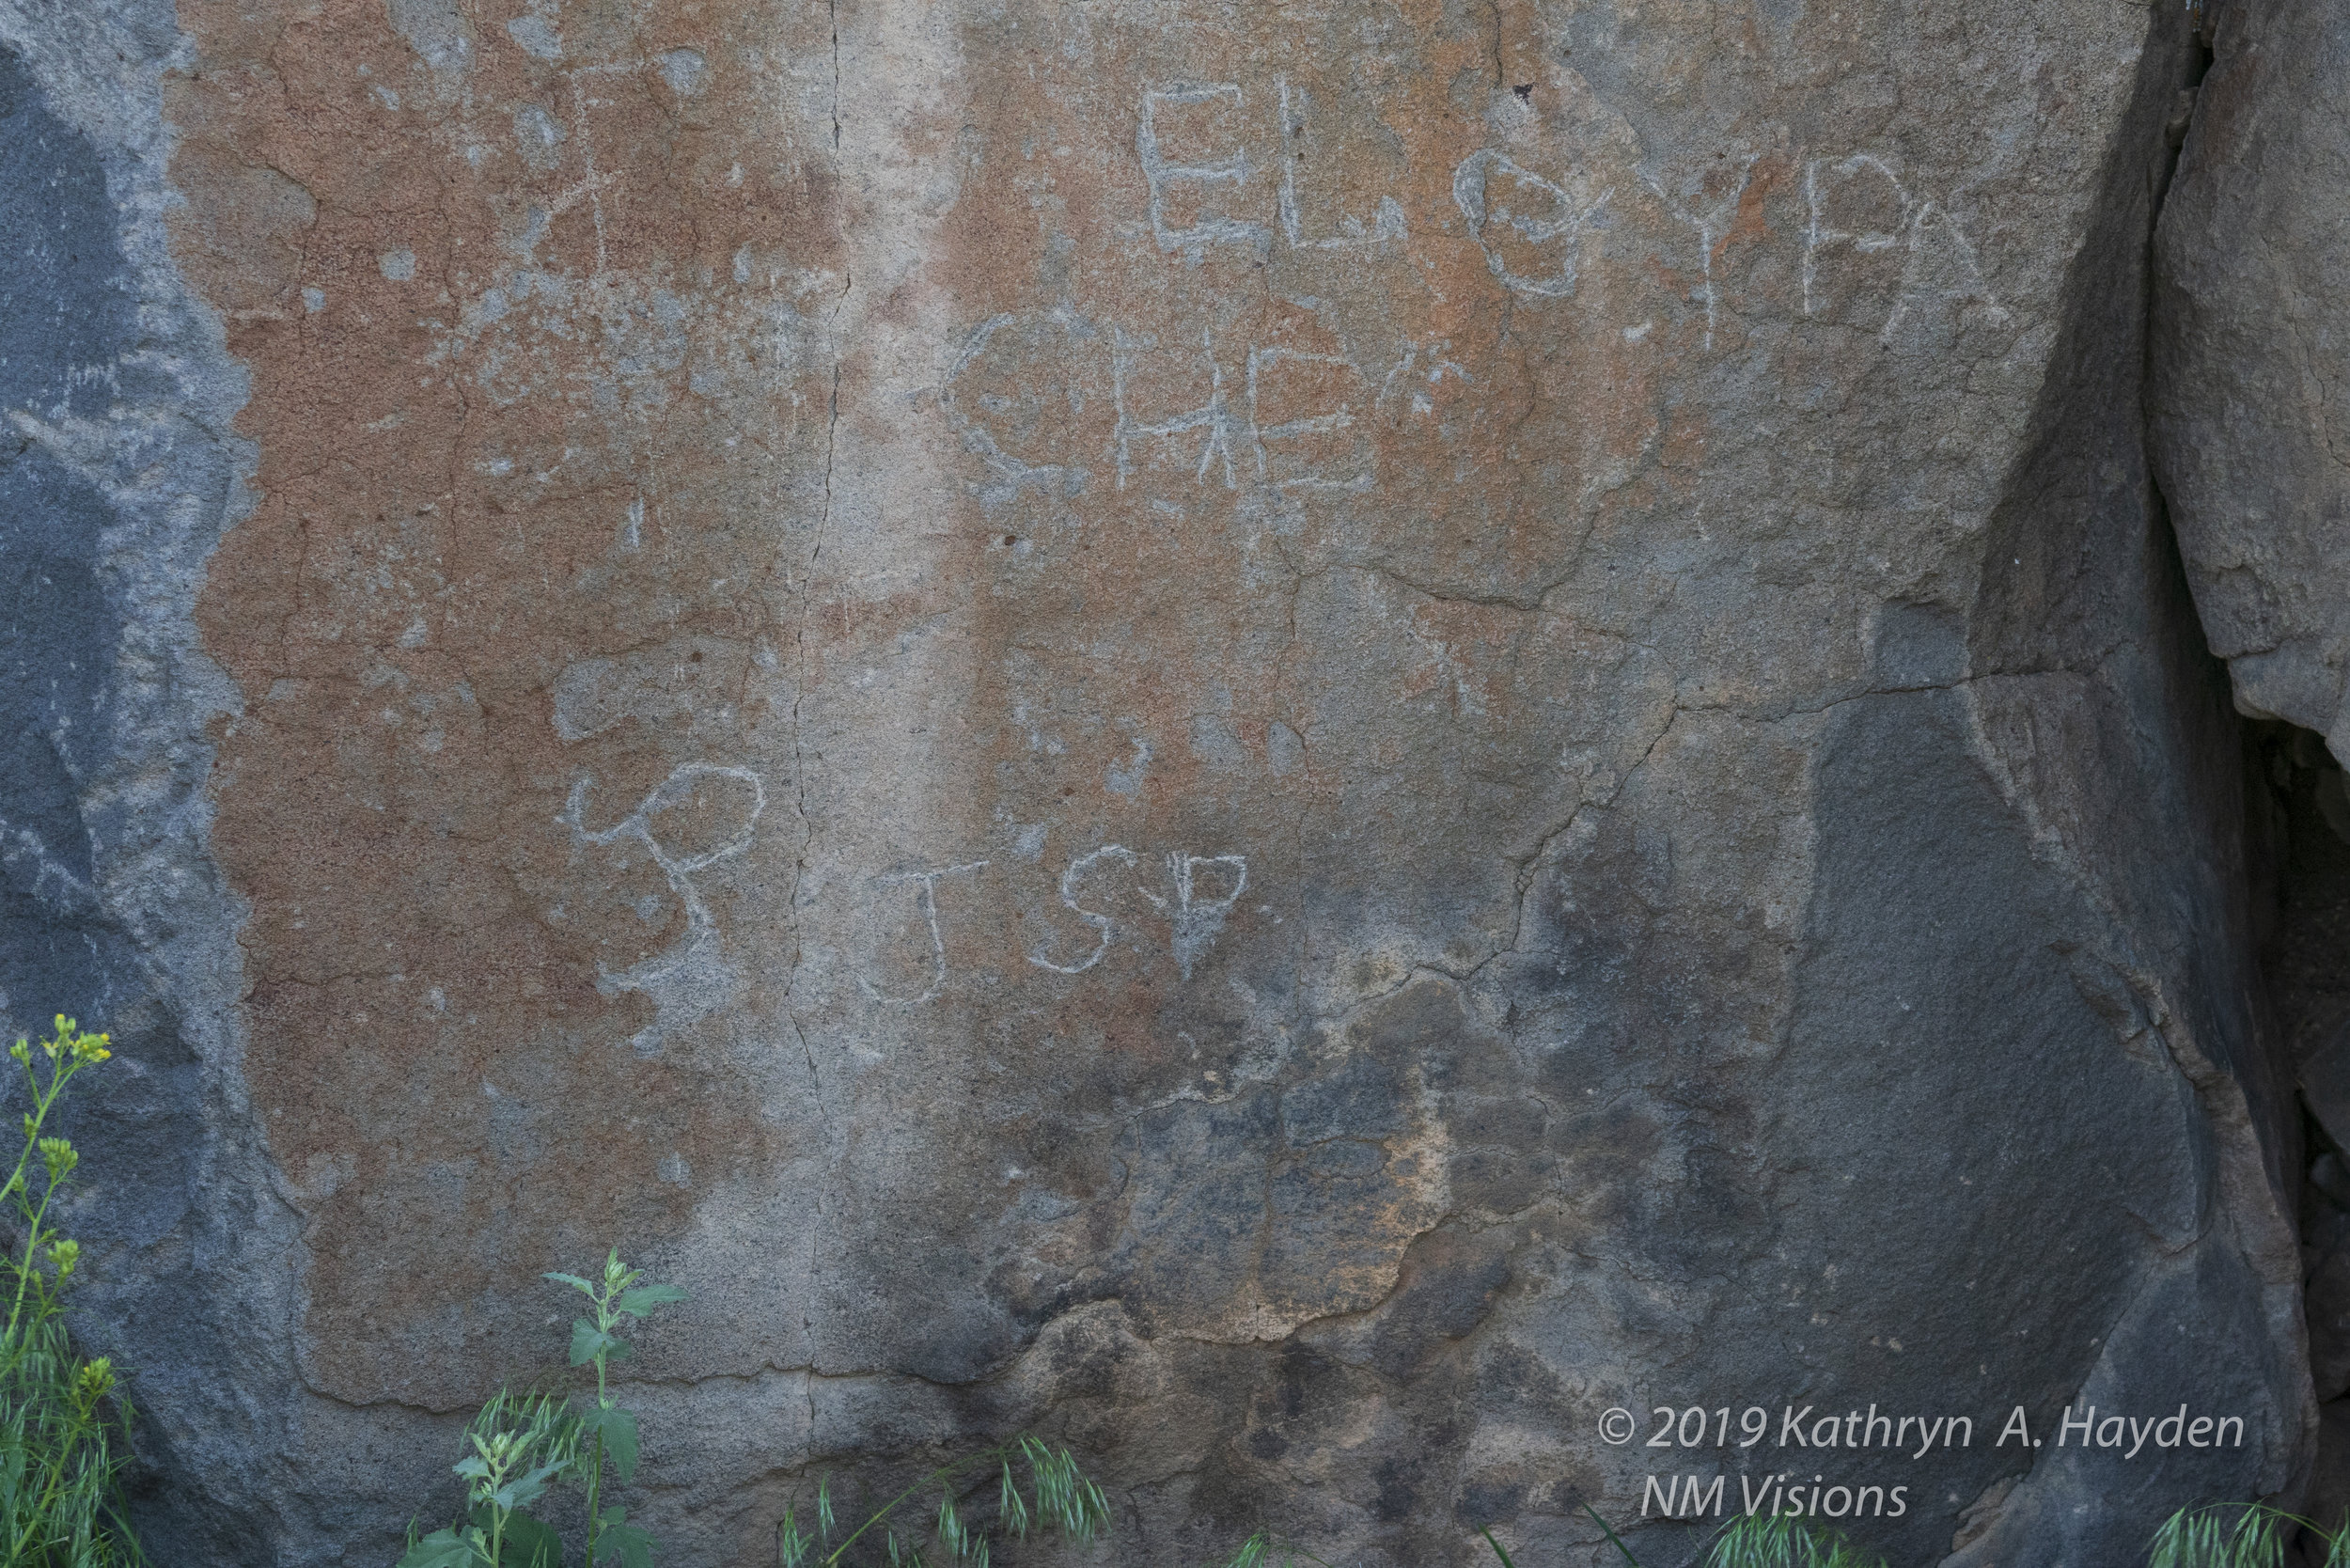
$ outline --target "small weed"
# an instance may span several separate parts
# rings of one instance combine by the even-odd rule
[[[1307,1563],[1331,1568],[1325,1560],[1270,1532],[1261,1530],[1249,1537],[1225,1568],[1296,1568]]]
[[[1079,1543],[1090,1542],[1106,1532],[1110,1518],[1105,1495],[1082,1471],[1066,1449],[1055,1451],[1034,1437],[1023,1435],[938,1467],[904,1489],[833,1544],[838,1524],[827,1479],[819,1482],[812,1521],[815,1535],[805,1533],[795,1509],[788,1509],[777,1528],[778,1568],[839,1568],[857,1543],[880,1530],[885,1560],[893,1568],[922,1568],[925,1560],[917,1539],[902,1542],[888,1522],[896,1510],[936,1485],[941,1496],[932,1532],[947,1562],[967,1561],[977,1568],[989,1568],[992,1537],[1025,1541],[1032,1532],[1055,1533]],[[995,1482],[994,1519],[975,1522],[964,1510],[985,1501],[982,1494],[957,1505],[957,1491],[976,1470],[982,1475],[974,1491]],[[1015,1462],[1027,1473],[1026,1490],[1018,1482]]]
[[[501,1391],[485,1405],[467,1429],[468,1452],[452,1468],[467,1482],[467,1513],[460,1522],[418,1539],[414,1529],[398,1568],[563,1568],[563,1548],[558,1531],[527,1511],[558,1485],[575,1485],[583,1494],[588,1562],[595,1567],[652,1568],[653,1542],[648,1531],[628,1523],[625,1507],[603,1503],[607,1472],[625,1485],[634,1475],[640,1450],[635,1415],[619,1406],[610,1392],[608,1366],[633,1350],[618,1333],[660,1306],[686,1299],[675,1285],[639,1283],[642,1274],[626,1266],[613,1250],[597,1282],[563,1273],[544,1276],[588,1296],[595,1317],[573,1320],[569,1363],[574,1368],[593,1364],[596,1379],[594,1401],[582,1411],[558,1395]]]
[[[1789,1516],[1742,1515],[1727,1523],[1703,1560],[1704,1568],[1885,1568],[1881,1559],[1872,1563],[1836,1535],[1824,1533]],[[1630,1568],[1640,1568],[1629,1548],[1589,1503],[1582,1507]],[[1511,1557],[1488,1529],[1480,1531],[1504,1568],[1515,1568]]]
[[[0,1561],[27,1568],[109,1568],[146,1561],[123,1513],[120,1475],[128,1462],[131,1413],[107,1358],[84,1361],[74,1354],[63,1323],[63,1291],[80,1264],[80,1246],[49,1226],[50,1206],[79,1167],[80,1155],[67,1138],[43,1135],[49,1117],[78,1072],[110,1058],[109,1036],[82,1031],[75,1020],[59,1015],[51,1035],[35,1045],[21,1037],[8,1052],[23,1072],[33,1107],[23,1116],[23,1150],[4,1190],[24,1226],[23,1251],[4,1261],[13,1286],[6,1326],[0,1329],[0,1529],[6,1538]]]
[[[2311,1521],[2261,1503],[2207,1505],[2181,1510],[2164,1523],[2151,1542],[2149,1568],[2281,1568],[2293,1527],[2304,1527],[2327,1545],[2324,1568],[2350,1568],[2350,1520],[2339,1531],[2328,1531]]]
[[[633,1348],[615,1332],[643,1318],[659,1306],[684,1301],[688,1294],[675,1285],[639,1282],[642,1274],[624,1265],[612,1249],[599,1284],[567,1274],[550,1273],[543,1278],[571,1286],[590,1298],[596,1320],[574,1319],[569,1363],[573,1367],[593,1363],[597,1385],[595,1404],[578,1420],[586,1442],[585,1491],[589,1563],[599,1565],[617,1557],[624,1568],[651,1568],[652,1542],[646,1530],[627,1524],[624,1507],[603,1507],[603,1484],[607,1457],[621,1484],[633,1480],[638,1458],[638,1431],[634,1414],[617,1406],[608,1388],[608,1361],[628,1356]]]
[[[1706,1568],[1884,1568],[1882,1559],[1871,1560],[1836,1534],[1811,1527],[1794,1517],[1747,1514],[1731,1520],[1716,1540],[1704,1561]]]
[[[1584,1503],[1584,1510],[1601,1529],[1610,1544],[1614,1544],[1630,1568],[1640,1568],[1628,1548],[1590,1504]],[[1495,1549],[1499,1550],[1497,1543]]]

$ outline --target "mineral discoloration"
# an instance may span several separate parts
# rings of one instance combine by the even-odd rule
[[[534,1273],[611,1236],[668,1234],[688,1221],[695,1189],[789,1163],[792,1135],[760,1116],[776,998],[788,991],[792,929],[796,579],[820,517],[832,378],[822,317],[841,290],[822,74],[792,94],[791,69],[824,35],[785,12],[635,24],[620,9],[491,16],[361,4],[337,8],[188,8],[198,57],[177,88],[185,262],[230,321],[230,347],[255,366],[259,508],[216,560],[205,609],[212,642],[249,697],[222,750],[219,844],[256,911],[245,931],[252,1027],[278,1043],[253,1076],[276,1154],[308,1216],[309,1375],[336,1398],[454,1407],[518,1354],[496,1302],[535,1298]]]
[[[551,1346],[537,1274],[620,1242],[697,1293],[647,1348],[642,1401],[688,1486],[645,1510],[685,1561],[760,1554],[794,1477],[1027,1421],[1063,1431],[1111,1475],[1139,1558],[1188,1560],[1269,1519],[1334,1557],[1445,1562],[1486,1522],[1537,1556],[1596,1546],[1578,1500],[1635,1497],[1647,1456],[1589,1440],[1599,1408],[1808,1388],[1922,1406],[2114,1388],[2147,1408],[2214,1377],[2264,1416],[2254,1446],[2175,1482],[2195,1497],[2281,1487],[2304,1441],[2265,1071],[2231,886],[2234,802],[2195,770],[2225,717],[2171,648],[2185,626],[2131,438],[2141,343],[2126,312],[2188,40],[2159,7],[1335,4],[1244,17],[1214,7],[185,0],[182,69],[167,83],[178,259],[250,373],[255,506],[212,558],[199,623],[240,698],[219,729],[212,851],[243,901],[243,1078],[300,1239],[264,1272],[291,1291],[317,1496],[268,1526],[294,1559],[386,1544],[453,1413]],[[1920,1560],[1945,1549],[1965,1502],[2004,1562],[2091,1560],[2140,1540],[2156,1499],[1979,1450],[1880,1544]],[[1950,1291],[2020,1223],[2075,1238],[2065,1282]],[[2238,1357],[2101,1356],[2184,1313],[2246,1325]],[[2150,870],[2097,804],[2126,797],[2190,852]],[[325,1491],[376,1446],[411,1453],[343,1503]]]

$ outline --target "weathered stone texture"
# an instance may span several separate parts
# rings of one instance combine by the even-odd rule
[[[2238,710],[2312,730],[2335,755],[2326,759],[2311,735],[2270,734],[2258,760],[2279,801],[2266,832],[2286,852],[2265,967],[2284,1057],[2296,1072],[2321,1153],[2302,1198],[2309,1344],[2315,1397],[2326,1403],[2310,1506],[2332,1521],[2350,1499],[2350,1191],[2337,1155],[2350,1137],[2350,998],[2342,982],[2350,803],[2338,760],[2350,751],[2343,678],[2350,664],[2350,562],[2340,535],[2350,511],[2350,407],[2342,383],[2350,356],[2350,269],[2342,243],[2350,174],[2350,20],[2338,6],[2282,1],[2225,8],[2158,232],[2150,429],[2162,481],[2213,651],[2228,659]]]
[[[196,627],[235,694],[176,698],[183,729],[223,713],[192,874],[217,875],[214,969],[152,982],[202,1027],[223,1100],[207,1149],[258,1135],[290,1234],[249,1273],[258,1346],[223,1382],[273,1436],[189,1449],[160,1507],[211,1486],[248,1521],[251,1560],[374,1560],[429,1497],[460,1411],[560,1344],[539,1273],[621,1246],[696,1293],[649,1341],[635,1390],[664,1487],[641,1500],[679,1562],[757,1561],[795,1482],[1027,1421],[1063,1434],[1114,1480],[1126,1560],[1193,1561],[1269,1520],[1337,1560],[1465,1562],[1487,1522],[1533,1561],[1597,1560],[1584,1498],[1632,1515],[1654,1454],[1593,1440],[1609,1404],[2242,1410],[2251,1441],[2126,1472],[1979,1442],[1932,1469],[1870,1455],[1849,1476],[1913,1487],[1908,1513],[1864,1533],[1900,1560],[2022,1565],[2115,1560],[2179,1500],[2282,1490],[2311,1451],[2289,1146],[2257,999],[2233,730],[2162,528],[2140,438],[2147,236],[2194,50],[2179,12],[2114,3],[1195,4],[665,0],[182,0],[176,69],[142,92],[172,127],[173,254],[244,374],[249,516],[220,494]],[[1644,1561],[1678,1561],[1696,1535],[1654,1521],[1633,1531]],[[172,1432],[204,1429],[178,1390],[149,1400]]]
[[[2340,755],[2350,751],[2343,677],[2350,665],[2350,560],[2340,537],[2350,510],[2350,392],[2343,368],[2350,351],[2350,261],[2342,242],[2344,203],[2350,199],[2350,14],[2322,0],[2227,7],[2160,229],[2152,431],[2165,488],[2214,651],[2229,661],[2240,710],[2318,730]]]
[[[86,1152],[86,1184],[65,1210],[85,1248],[80,1332],[132,1372],[146,1415],[141,1445],[154,1470],[138,1504],[185,1560],[236,1560],[256,1553],[293,1438],[298,1214],[281,1199],[250,1110],[238,1006],[240,903],[210,859],[209,722],[235,706],[237,693],[199,649],[193,609],[213,545],[249,501],[238,477],[248,451],[228,431],[248,381],[223,347],[216,316],[189,288],[171,252],[163,216],[176,202],[158,86],[181,46],[169,5],[0,5],[0,227],[8,235],[8,264],[0,282],[0,577],[8,598],[0,651],[0,1015],[11,1038],[62,1008],[113,1030],[117,1058],[102,1085],[63,1122]]]

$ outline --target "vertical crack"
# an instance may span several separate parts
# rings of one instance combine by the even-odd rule
[[[803,708],[813,679],[807,635],[814,582],[832,521],[843,360],[838,322],[854,281],[853,269],[844,259],[842,286],[826,323],[825,337],[832,360],[823,460],[822,501],[813,540],[798,587],[795,637],[798,667],[791,718],[795,777],[795,801],[804,837],[793,872],[791,899],[793,933],[791,967],[785,989],[785,1014],[803,1052],[820,1118],[824,1116],[824,1084],[796,1005],[804,952],[799,912],[815,836],[809,805]],[[812,1460],[816,1450],[818,1414],[814,1398],[818,1354],[812,1313],[820,1271],[823,1191],[812,1195],[816,1222],[807,1228],[808,1259],[803,1328],[807,1365],[806,1399],[808,1419],[808,1456]],[[838,178],[842,134],[840,109],[841,77],[838,0],[828,0],[833,74],[830,118],[835,163],[835,192],[842,188]],[[848,240],[838,205],[834,227],[845,252]]]
[[[841,371],[836,338],[824,459],[823,498],[815,536],[799,586],[795,641],[798,668],[791,713],[795,807],[802,827],[802,843],[794,865],[791,904],[792,912],[792,952],[785,991],[785,1014],[803,1053],[820,1119],[824,1118],[824,1084],[806,1029],[799,1019],[797,995],[805,949],[800,910],[814,837],[808,796],[803,709],[811,682],[811,661],[807,640],[814,578],[829,527],[834,496],[834,474]],[[817,1356],[812,1313],[820,1269],[823,1192],[821,1187],[811,1196],[818,1222],[808,1227],[807,1296],[802,1309],[807,1375],[806,1388],[810,1457],[816,1442],[817,1414],[813,1394]]]
[[[839,116],[840,64],[838,0],[828,0],[828,13],[831,24],[830,38],[833,68],[833,89],[831,112],[834,149],[837,155],[841,146],[841,125]]]

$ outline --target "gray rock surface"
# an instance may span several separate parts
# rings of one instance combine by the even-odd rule
[[[2324,734],[2338,757],[2350,754],[2344,678],[2350,667],[2350,554],[2342,526],[2350,514],[2350,255],[2342,243],[2350,200],[2350,13],[2326,0],[2278,0],[2226,7],[2159,232],[2151,431],[2166,494],[2213,651],[2229,662],[2239,709],[2255,716],[2280,718]]]
[[[161,114],[158,82],[185,54],[169,4],[0,6],[0,227],[10,237],[0,322],[0,575],[8,604],[0,645],[0,1010],[10,1040],[64,1009],[113,1032],[117,1058],[63,1124],[85,1151],[84,1182],[64,1222],[85,1244],[81,1332],[131,1373],[149,1470],[133,1502],[176,1561],[259,1560],[257,1522],[269,1519],[301,1446],[294,1368],[299,1214],[283,1200],[247,1095],[237,929],[244,912],[210,857],[212,722],[240,698],[198,645],[193,611],[210,553],[250,499],[238,477],[250,450],[228,431],[247,380],[170,254],[164,215],[180,199],[166,180],[171,133]]]
[[[2228,660],[2238,710],[2314,730],[2339,759],[2350,753],[2344,678],[2350,667],[2350,561],[2341,533],[2350,510],[2350,265],[2342,246],[2350,213],[2350,18],[2337,5],[2284,0],[2229,6],[2217,15],[2212,55],[2157,232],[2150,412],[2151,446],[2212,650]],[[2350,1060],[2341,1044],[2350,1013],[2342,959],[2345,936],[2343,849],[2350,828],[2341,770],[2278,750],[2276,788],[2291,801],[2278,830],[2295,853],[2266,966],[2279,1033],[2322,1145],[2350,1139]],[[2350,1369],[2350,1247],[2337,1181],[2313,1181],[2305,1200],[2306,1322],[2317,1397],[2339,1402]],[[2311,1508],[2330,1522],[2343,1504],[2345,1404],[2327,1404],[2311,1492]]]
[[[386,1561],[411,1512],[447,1507],[453,1431],[495,1382],[549,1367],[567,1309],[536,1277],[620,1247],[694,1291],[630,1368],[650,1454],[638,1507],[682,1564],[760,1561],[791,1491],[825,1468],[875,1486],[953,1444],[1030,1424],[1067,1439],[1112,1482],[1124,1562],[1197,1562],[1269,1523],[1336,1561],[1468,1562],[1487,1524],[1529,1562],[1606,1560],[1590,1500],[1654,1564],[1689,1559],[1701,1531],[1641,1515],[1651,1475],[1903,1486],[1903,1511],[1853,1528],[1901,1563],[2118,1562],[2182,1502],[2290,1492],[2312,1453],[2291,1089],[2262,1009],[2236,729],[2160,517],[2142,439],[2148,238],[2196,48],[2182,12],[2111,2],[1213,6],[193,0],[5,10],[16,201],[67,236],[14,276],[5,374],[21,505],[0,568],[84,604],[91,658],[13,621],[5,1009],[118,1020],[136,1067],[90,1115],[125,1185],[92,1189],[89,1222],[123,1227],[89,1330],[142,1363],[156,1538],[188,1561]],[[1969,1418],[1969,1444],[1932,1454],[1646,1444],[1655,1406]],[[2171,1412],[2240,1417],[2242,1446],[2139,1457],[2055,1443],[2060,1411]],[[1638,1412],[1638,1441],[1599,1440],[1611,1405]],[[1994,1440],[2016,1405],[2045,1447]]]

